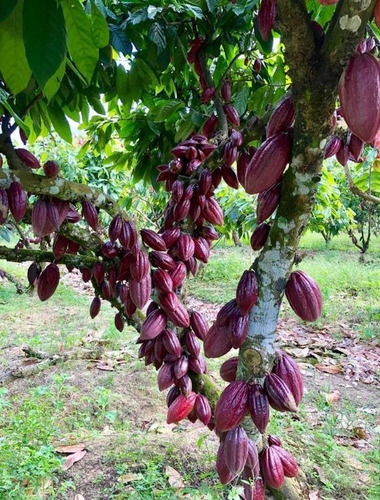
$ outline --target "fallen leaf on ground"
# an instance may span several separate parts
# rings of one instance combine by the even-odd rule
[[[54,450],[58,453],[67,454],[72,454],[83,451],[85,449],[85,445],[82,443],[77,443],[79,444],[56,446]]]
[[[320,371],[332,374],[337,374],[342,372],[343,371],[341,366],[335,365],[325,365],[320,363],[316,363],[318,364],[314,365],[316,369],[317,368]]]
[[[75,463],[81,460],[87,453],[86,449],[82,451],[78,452],[70,455],[66,457],[66,459],[62,467],[64,471],[65,471],[72,467],[74,464]]]
[[[325,398],[325,399],[328,404],[332,404],[338,402],[340,399],[340,392],[336,390],[335,390],[330,393],[322,393],[322,394]]]
[[[122,474],[119,478],[119,481],[123,483],[127,483],[132,482],[138,480],[140,480],[142,476],[141,474],[133,473],[124,473],[126,474]]]
[[[165,472],[168,477],[168,481],[170,486],[176,489],[180,489],[185,487],[182,477],[177,470],[169,466],[167,466],[165,470]]]
[[[114,367],[109,365],[110,364],[99,363],[95,366],[100,370],[105,371],[114,371]]]

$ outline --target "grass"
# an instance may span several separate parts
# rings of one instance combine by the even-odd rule
[[[114,312],[105,306],[97,318],[91,320],[88,313],[91,296],[72,292],[71,288],[61,284],[49,302],[41,303],[35,295],[16,296],[14,287],[6,282],[0,288],[0,372],[20,363],[19,348],[26,345],[48,353],[94,346],[99,341],[110,357],[113,350],[123,352],[122,363],[112,372],[97,370],[92,362],[78,359],[54,366],[35,376],[14,381],[6,387],[0,387],[0,499],[72,499],[78,493],[89,499],[179,499],[178,491],[170,485],[166,472],[167,465],[178,471],[185,484],[180,494],[193,498],[239,500],[239,487],[233,486],[223,487],[218,483],[214,468],[217,441],[212,434],[184,423],[173,429],[165,425],[165,396],[156,389],[156,371],[144,367],[137,357],[136,335],[130,328],[118,333],[113,324]],[[378,394],[371,386],[349,388],[337,386],[342,393],[339,403],[328,403],[325,396],[337,387],[308,378],[308,390],[298,416],[273,412],[270,432],[278,435],[299,460],[313,489],[319,489],[324,500],[339,498],[375,500],[380,497],[378,484],[380,431],[376,418]],[[378,336],[380,276],[376,266],[380,256],[379,239],[373,241],[373,248],[363,263],[358,261],[358,255],[344,238],[335,238],[327,250],[320,235],[307,235],[302,242],[303,260],[300,267],[313,276],[319,283],[324,297],[324,311],[319,326],[342,321],[356,330],[365,342]],[[249,247],[236,248],[217,245],[216,254],[200,276],[190,282],[190,291],[197,297],[219,304],[231,299],[242,271],[247,268],[253,256]],[[55,452],[56,445],[84,442],[88,451],[86,457],[66,472],[62,470],[63,457]],[[19,278],[25,280],[26,267],[6,263],[0,265]],[[210,373],[217,374],[220,360],[209,360]],[[350,446],[364,432],[363,449]],[[282,313],[285,317],[293,314],[285,303]],[[333,382],[343,379],[330,377]]]
[[[373,238],[373,247],[363,263],[359,261],[359,252],[354,251],[347,238],[343,237],[335,237],[327,249],[322,236],[308,233],[301,241],[300,252],[303,258],[299,268],[311,275],[318,283],[321,289],[323,298],[323,314],[316,326],[328,323],[332,324],[341,321],[351,326],[364,339],[380,338],[379,326],[380,316],[380,238]],[[198,276],[190,281],[190,293],[199,298],[214,303],[225,303],[234,297],[237,284],[243,271],[249,267],[255,255],[248,245],[241,248],[216,245],[215,254],[208,264]],[[296,317],[284,299],[282,310],[282,315]]]

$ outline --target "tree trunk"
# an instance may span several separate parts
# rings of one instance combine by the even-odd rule
[[[233,230],[232,234],[233,242],[234,240],[234,245],[238,247],[242,247],[242,243],[237,232],[238,231]]]

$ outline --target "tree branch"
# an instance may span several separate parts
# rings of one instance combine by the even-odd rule
[[[19,263],[32,261],[41,262],[52,262],[56,260],[52,252],[32,249],[14,249],[4,246],[0,246],[0,258],[12,262],[17,262]],[[78,268],[85,267],[92,268],[97,260],[95,257],[82,255],[65,254],[58,262],[60,264],[72,265]]]
[[[367,201],[376,203],[380,203],[380,198],[375,196],[371,194],[366,193],[359,188],[355,185],[349,169],[348,164],[344,165],[344,170],[348,183],[349,188],[352,193],[366,200]]]

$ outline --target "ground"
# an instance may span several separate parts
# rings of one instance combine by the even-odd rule
[[[35,294],[15,295],[15,286],[3,281],[0,290],[0,463],[4,464],[0,474],[0,498],[19,499],[29,498],[88,499],[222,498],[239,499],[238,488],[219,486],[214,468],[217,438],[200,424],[186,421],[177,426],[165,424],[165,394],[157,391],[155,370],[145,366],[137,357],[136,332],[128,328],[121,334],[113,327],[113,312],[106,306],[94,321],[89,318],[88,309],[91,298],[89,287],[82,285],[77,275],[66,273],[56,294],[46,303],[39,302]],[[379,253],[376,247],[364,263],[358,264],[358,254],[340,243],[328,250],[311,238],[304,242],[304,260],[301,264],[320,284],[325,301],[323,318],[315,324],[308,325],[297,319],[285,302],[279,324],[281,344],[300,364],[306,387],[305,398],[297,415],[273,413],[270,432],[280,436],[286,446],[296,456],[310,483],[312,499],[377,499],[380,495],[376,479],[380,463],[378,452],[380,429],[378,421],[378,403],[380,399],[379,346]],[[211,322],[221,304],[230,299],[239,276],[252,258],[252,250],[216,246],[214,259],[190,285],[191,306],[203,311]],[[25,267],[3,264],[20,279],[25,276]],[[220,360],[209,360],[210,374],[217,379]],[[34,357],[41,354],[56,357],[43,360]]]

